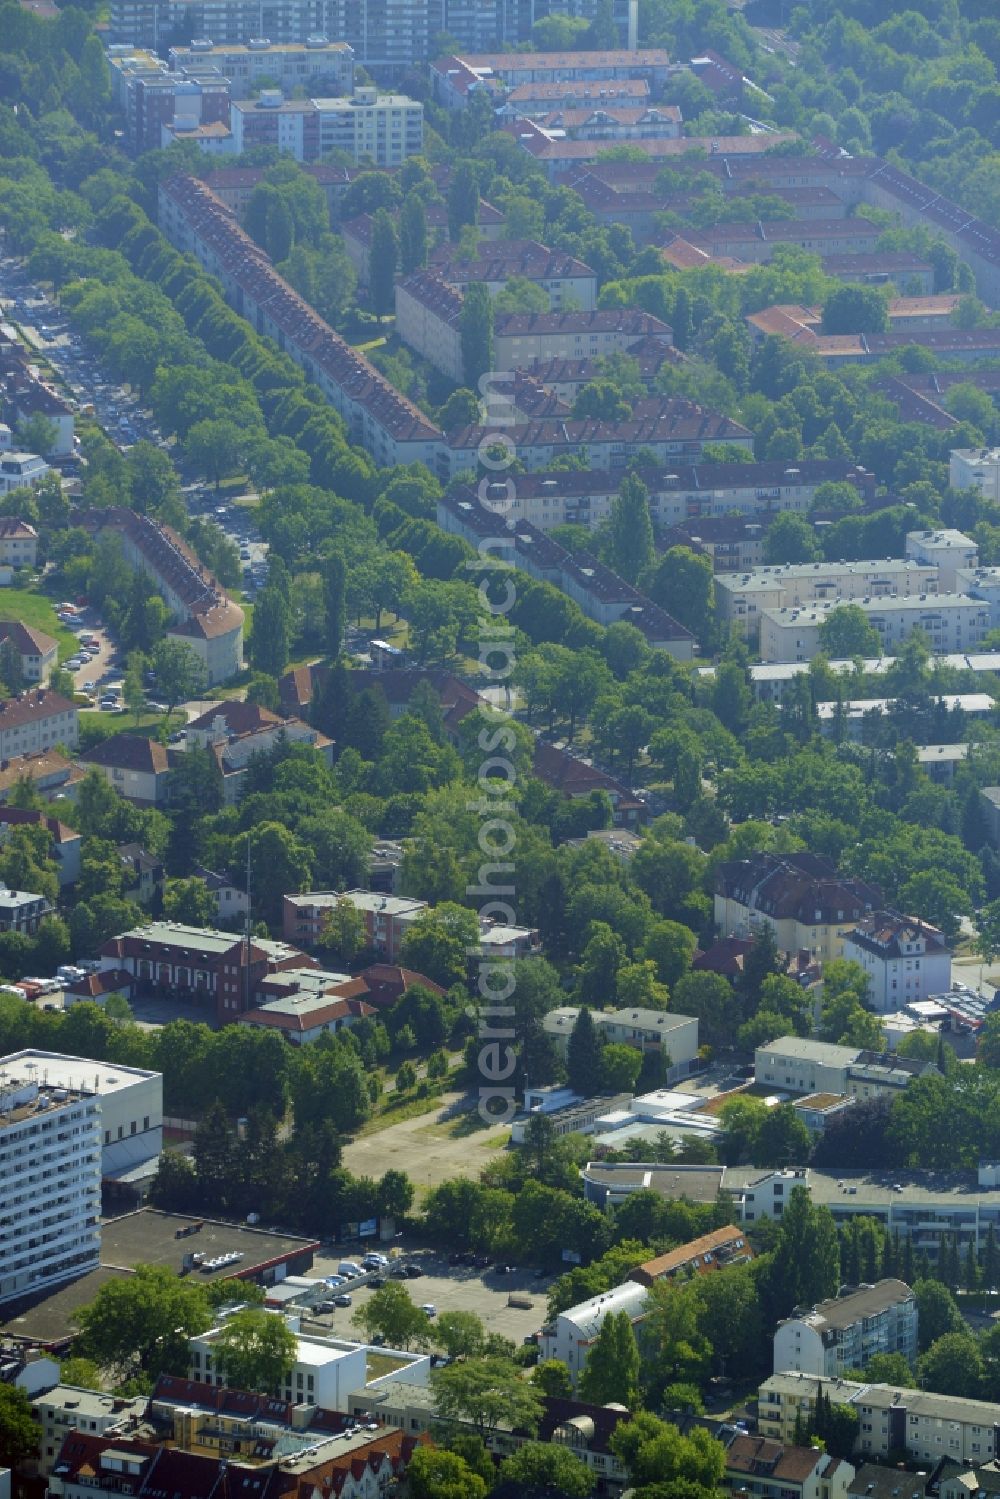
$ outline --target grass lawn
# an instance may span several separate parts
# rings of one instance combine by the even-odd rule
[[[26,589],[11,587],[0,590],[0,615],[6,619],[16,620],[50,635],[58,641],[60,664],[74,655],[78,643],[76,637],[57,619],[53,602],[46,596],[35,589]]]

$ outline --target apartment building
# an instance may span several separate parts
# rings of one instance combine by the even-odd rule
[[[901,1354],[913,1365],[918,1351],[918,1315],[916,1299],[910,1287],[897,1279],[885,1279],[874,1285],[858,1287],[780,1321],[774,1335],[774,1372],[799,1371],[824,1377],[839,1377],[849,1371],[864,1369],[876,1354]]]
[[[3,1262],[0,1266],[0,1304],[39,1293],[93,1270],[99,1262],[101,1195],[101,1098],[82,1076],[73,1089],[46,1083],[37,1064],[10,1059],[0,1068],[0,1219],[2,1223]]]
[[[882,1014],[895,1012],[905,1005],[950,990],[952,956],[941,931],[917,918],[892,911],[879,911],[860,922],[846,937],[843,946],[843,956],[863,967],[869,978],[869,1001],[875,1011]]]
[[[135,928],[103,943],[99,955],[101,971],[125,972],[141,992],[181,998],[203,1006],[216,1024],[230,1023],[255,1004],[258,985],[267,975],[293,968],[315,966],[312,959],[286,943],[255,938],[249,943],[232,933],[192,927],[178,923],[161,921]]]
[[[630,1272],[630,1280],[648,1288],[658,1281],[680,1278],[685,1279],[724,1269],[734,1264],[745,1263],[753,1259],[753,1251],[746,1238],[745,1231],[736,1226],[724,1226],[644,1263]]]
[[[669,1057],[668,1080],[675,1081],[687,1076],[698,1059],[698,1019],[673,1013],[641,1008],[612,1010],[591,1010],[591,1018],[595,1028],[606,1043],[631,1045],[644,1053],[652,1052]],[[543,1030],[552,1040],[561,1055],[565,1055],[570,1036],[580,1012],[580,1006],[565,1005],[548,1012],[543,1019]]]
[[[471,91],[485,87],[499,92],[505,89],[513,90],[528,84],[575,84],[591,82],[614,83],[632,79],[644,80],[655,93],[668,78],[670,64],[668,53],[659,49],[564,52],[496,52],[462,56],[448,55],[431,63],[431,87],[438,102],[450,109],[465,109]]]
[[[790,1371],[771,1375],[758,1390],[758,1426],[762,1433],[780,1440],[791,1440],[798,1414],[807,1419],[813,1410],[820,1387],[834,1404],[851,1404],[860,1419],[855,1453],[859,1457],[884,1461],[904,1452],[909,1460],[929,1468],[942,1459],[978,1465],[997,1457],[999,1440],[995,1404],[913,1389],[835,1379],[831,1381],[803,1372]]]
[[[370,257],[374,218],[372,214],[362,213],[340,224],[339,228],[348,257],[357,274],[360,286],[367,287],[370,280]],[[447,205],[443,198],[424,205],[429,247],[440,246],[448,235],[448,218]],[[477,228],[480,241],[494,242],[499,239],[505,223],[505,217],[501,210],[481,198],[478,209]],[[398,232],[401,212],[397,209],[388,210]]]
[[[148,573],[173,615],[166,637],[186,644],[204,665],[207,686],[219,686],[243,669],[243,611],[230,599],[218,582],[176,531],[122,506],[83,512],[80,523],[98,534],[110,532],[120,537],[125,559],[132,568]]]
[[[47,684],[51,672],[58,662],[58,642],[44,632],[29,626],[18,620],[0,620],[0,646],[7,645],[9,649],[16,653],[20,666],[21,677],[26,683]]]
[[[731,257],[753,264],[765,263],[771,259],[777,246],[794,246],[818,255],[843,254],[872,254],[881,233],[878,226],[863,218],[836,220],[783,220],[723,222],[704,229],[685,232],[685,239],[711,257]]]
[[[762,567],[745,573],[719,577],[716,583],[716,606],[720,619],[746,638],[754,639],[759,635],[761,617],[765,611],[793,608],[824,601],[845,602],[918,596],[923,598],[937,593],[938,581],[937,568],[907,559],[889,559],[827,563],[821,562]]]
[[[61,1383],[32,1398],[31,1405],[33,1418],[40,1428],[37,1468],[38,1477],[48,1479],[56,1463],[65,1440],[71,1432],[84,1431],[106,1437],[122,1435],[145,1417],[148,1401],[145,1396],[128,1398]]]
[[[725,1471],[720,1486],[721,1492],[740,1495],[753,1494],[758,1499],[846,1499],[855,1473],[854,1467],[844,1459],[832,1457],[816,1446],[786,1445],[758,1435],[738,1434],[727,1446]]]
[[[60,744],[74,750],[79,744],[78,709],[69,700],[45,687],[37,687],[0,701],[0,760],[4,761],[54,748]]]
[[[255,147],[271,145],[305,163],[316,162],[333,150],[344,151],[355,165],[366,162],[384,168],[397,166],[423,149],[423,104],[402,95],[380,94],[374,86],[356,87],[350,97],[285,98],[279,89],[265,89],[254,99],[234,100],[229,111],[234,151],[238,154]]]
[[[722,937],[751,935],[755,926],[765,921],[773,928],[779,949],[789,954],[807,950],[824,961],[841,956],[844,938],[864,918],[882,906],[880,890],[851,876],[840,876],[830,858],[808,852],[780,855],[761,852],[741,860],[721,864],[716,871],[714,919]]]
[[[157,1072],[32,1048],[27,1048],[0,1059],[0,1076],[31,1077],[45,1087],[69,1092],[86,1091],[100,1100],[103,1140],[100,1159],[101,1172],[106,1176],[113,1176],[147,1162],[155,1162],[162,1149],[163,1102],[162,1075]]]
[[[208,748],[217,763],[222,781],[224,804],[235,805],[242,798],[253,757],[270,753],[281,743],[305,744],[316,750],[330,766],[333,762],[333,741],[299,718],[283,718],[260,706],[237,701],[223,701],[212,707],[189,725],[186,748]]]
[[[592,268],[568,253],[550,248],[534,240],[501,240],[487,241],[480,246],[478,257],[471,259],[462,258],[454,246],[445,241],[430,252],[428,270],[441,281],[459,291],[474,283],[485,283],[493,296],[501,292],[512,278],[519,278],[537,285],[548,294],[552,312],[558,312],[565,301],[572,310],[593,311],[596,307],[596,275]]]
[[[160,228],[177,249],[193,254],[207,271],[219,278],[225,297],[264,335],[272,338],[300,366],[344,420],[352,440],[363,444],[380,466],[420,461],[436,471],[441,444],[441,432],[359,353],[334,332],[275,271],[268,258],[238,226],[232,214],[200,181],[181,174],[161,184],[159,195]]]
[[[939,592],[959,592],[958,577],[960,571],[977,568],[979,561],[978,544],[959,530],[949,528],[907,533],[905,545],[905,556],[922,564],[938,567]]]
[[[163,807],[167,801],[170,770],[168,751],[160,742],[141,735],[120,733],[100,742],[81,754],[80,761],[85,768],[96,768],[120,795],[142,808]]]
[[[16,345],[5,345],[2,350],[3,371],[2,386],[8,420],[19,426],[37,415],[50,423],[54,433],[54,441],[48,457],[65,458],[74,455],[75,420],[73,411],[66,401],[45,379],[35,366],[30,363],[29,356]]]
[[[548,535],[521,521],[504,534],[512,563],[539,581],[552,583],[575,601],[587,616],[606,626],[621,619],[636,625],[653,649],[662,649],[677,659],[692,660],[695,641],[691,633],[644,595],[589,554],[569,552]],[[441,528],[466,540],[475,546],[494,537],[498,528],[497,514],[473,501],[444,496],[437,503],[437,519]]]
[[[866,597],[813,603],[800,607],[784,607],[762,610],[760,620],[760,655],[764,662],[810,661],[821,649],[821,628],[834,610],[846,601],[861,609],[878,633],[885,649],[892,652],[918,627],[924,632],[935,654],[961,653],[977,646],[992,627],[990,604],[965,594],[941,592],[935,595],[893,596],[886,598]]]
[[[802,1095],[823,1094],[867,1098],[883,1095],[895,1096],[916,1078],[935,1074],[937,1070],[933,1063],[865,1049],[831,1044],[804,1037],[786,1035],[755,1051],[755,1077],[758,1083],[775,1091]]]
[[[311,946],[321,938],[326,917],[341,901],[346,901],[364,916],[368,946],[381,958],[391,963],[398,961],[403,940],[413,921],[431,908],[426,901],[362,890],[342,892],[313,892],[285,895],[283,902],[283,933],[287,941]]]
[[[171,72],[183,74],[209,66],[215,68],[230,84],[232,100],[248,99],[261,86],[278,87],[287,94],[302,88],[311,96],[324,96],[333,91],[350,96],[354,87],[354,53],[346,41],[330,41],[327,36],[315,35],[303,40],[292,42],[272,42],[263,36],[245,43],[217,44],[206,38],[197,38],[188,45],[171,46],[166,54]]]
[[[822,307],[796,304],[777,304],[747,315],[745,320],[753,338],[759,344],[772,335],[787,338],[806,348],[824,339]],[[957,292],[937,295],[897,297],[888,299],[886,309],[890,331],[924,332],[948,328],[961,299]]]
[[[80,833],[53,817],[39,810],[30,810],[0,805],[0,846],[4,845],[15,828],[25,826],[43,826],[50,837],[50,856],[56,861],[60,887],[71,885],[79,879],[80,872],[82,839]]]
[[[637,309],[599,309],[595,311],[571,311],[539,313],[513,313],[496,316],[494,332],[494,351],[498,370],[524,368],[533,362],[559,358],[602,357],[614,352],[632,350],[639,342],[651,339],[668,346],[673,344],[672,329],[658,318]]]
[[[19,567],[34,567],[37,557],[38,536],[34,527],[25,521],[16,517],[0,517],[0,565]]]
[[[11,450],[0,453],[0,497],[22,488],[30,488],[50,472],[50,465],[38,455],[21,451]]]

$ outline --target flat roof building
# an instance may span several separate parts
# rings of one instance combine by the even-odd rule
[[[798,607],[811,603],[830,601],[844,602],[859,600],[935,594],[939,588],[937,566],[921,564],[909,559],[886,558],[879,560],[823,563],[819,562],[760,567],[748,572],[723,576],[716,579],[716,605],[719,618],[747,637],[754,638],[758,635],[761,617],[765,610]]]
[[[900,1280],[890,1278],[854,1289],[844,1288],[840,1295],[808,1309],[798,1309],[791,1317],[780,1321],[774,1335],[774,1372],[800,1371],[825,1377],[840,1376],[849,1371],[864,1369],[876,1354],[900,1354],[914,1365],[918,1349],[918,1313],[916,1299],[910,1287]]]
[[[897,648],[918,627],[926,634],[932,650],[937,654],[959,652],[979,644],[992,627],[990,604],[966,594],[943,592],[925,595],[837,599],[795,607],[789,606],[762,610],[760,622],[760,655],[765,662],[810,661],[821,649],[821,629],[835,609],[847,602],[861,609],[888,651]]]

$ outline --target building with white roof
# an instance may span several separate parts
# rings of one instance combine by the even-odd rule
[[[747,572],[718,575],[715,580],[716,606],[720,619],[751,639],[757,636],[763,610],[799,606],[814,602],[934,594],[938,588],[938,568],[934,565],[922,564],[909,559],[889,558],[877,561],[821,562],[760,567]]]
[[[888,650],[898,647],[917,627],[923,631],[935,653],[960,652],[977,645],[992,627],[990,606],[981,600],[954,591],[935,594],[879,598],[867,597],[816,602],[799,607],[782,607],[763,610],[760,624],[760,653],[763,660],[770,662],[808,662],[821,650],[821,628],[836,607],[851,603],[862,610]]]
[[[873,717],[889,716],[897,701],[889,698],[851,699],[844,702],[824,702],[817,705],[816,712],[820,730],[830,734],[839,727],[846,736],[856,740],[862,737],[866,722],[871,723]],[[983,719],[995,714],[996,702],[989,693],[960,693],[956,694],[942,694],[934,699],[935,704],[950,712],[959,712],[969,717]]]
[[[1000,502],[1000,447],[965,450],[952,450],[950,454],[949,471],[949,486],[955,490],[976,489],[986,498],[996,503]]]
[[[397,962],[403,938],[414,920],[429,909],[428,903],[418,899],[365,890],[353,890],[345,892],[319,891],[285,895],[283,901],[283,929],[286,940],[311,946],[321,937],[325,920],[341,901],[345,901],[364,917],[368,944],[377,954],[390,962]]]
[[[100,1100],[103,1141],[101,1168],[104,1175],[115,1175],[156,1159],[162,1148],[163,1102],[162,1075],[157,1072],[32,1048],[28,1048],[0,1059],[0,1075],[32,1076],[43,1087],[58,1090],[88,1092]]]
[[[958,570],[977,566],[979,558],[978,547],[975,541],[957,529],[941,528],[933,530],[909,532],[906,537],[905,550],[906,557],[923,564],[937,566],[939,592],[949,592],[957,589],[956,578]]]
[[[688,1075],[698,1057],[698,1023],[696,1018],[639,1007],[604,1011],[592,1010],[591,1017],[596,1029],[606,1042],[631,1045],[644,1052],[651,1051],[668,1054],[669,1058],[668,1080],[675,1081]],[[560,1052],[564,1055],[580,1010],[579,1006],[560,1006],[543,1017],[543,1031],[552,1038]]]
[[[21,451],[4,451],[0,457],[0,495],[5,495],[19,488],[29,488],[41,480],[50,470],[48,463],[39,455]]]
[[[956,588],[988,603],[991,611],[991,619],[994,626],[1000,623],[1000,566],[979,566],[972,568],[958,569],[956,575]]]
[[[559,1314],[552,1323],[543,1328],[539,1346],[540,1359],[558,1359],[565,1363],[575,1384],[604,1321],[612,1313],[627,1312],[633,1324],[641,1320],[645,1312],[649,1294],[647,1288],[631,1280],[593,1297]]]

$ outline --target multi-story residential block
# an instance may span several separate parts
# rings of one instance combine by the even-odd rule
[[[659,319],[638,309],[599,309],[591,312],[577,311],[503,314],[495,319],[494,354],[498,370],[525,368],[532,362],[560,358],[601,357],[614,352],[630,350],[648,338],[672,347],[673,329]]]
[[[42,920],[53,913],[54,907],[45,896],[22,890],[14,890],[0,883],[0,932],[15,932],[26,936],[35,935]]]
[[[352,440],[363,444],[382,466],[421,461],[436,471],[441,447],[441,432],[357,351],[336,334],[274,270],[269,259],[238,226],[233,216],[202,183],[182,174],[161,185],[159,199],[160,225],[167,237],[182,251],[193,254],[209,273],[218,277],[227,300],[298,363],[343,418]]]
[[[640,592],[587,553],[573,554],[527,522],[520,522],[504,533],[505,548],[512,563],[540,581],[551,583],[572,598],[587,616],[607,625],[622,619],[637,626],[653,649],[663,649],[678,659],[693,659],[694,639],[690,632]],[[475,547],[495,536],[498,529],[497,515],[475,501],[444,496],[438,501],[437,518],[442,529],[462,537]]]
[[[310,97],[327,95],[335,91],[350,96],[354,87],[354,53],[346,41],[331,42],[326,36],[316,35],[296,42],[272,42],[262,37],[245,43],[217,44],[206,38],[196,39],[188,45],[170,46],[167,55],[171,72],[183,74],[213,66],[229,82],[233,100],[249,98],[261,87],[278,87],[288,94],[297,89],[304,90]]]
[[[601,78],[574,81],[540,82],[527,81],[516,85],[506,93],[505,102],[496,112],[499,118],[534,118],[546,115],[556,108],[574,109],[591,107],[622,106],[638,107],[647,105],[650,98],[650,87],[647,79],[627,79],[611,80]]]
[[[780,1321],[774,1335],[774,1372],[797,1371],[829,1377],[864,1368],[876,1354],[901,1353],[912,1365],[917,1357],[918,1314],[916,1298],[909,1286],[897,1279],[884,1279],[873,1285],[859,1287]]]
[[[733,257],[745,262],[763,263],[771,259],[777,246],[792,245],[819,255],[840,254],[869,254],[874,251],[879,235],[878,227],[862,217],[839,220],[775,220],[752,222],[723,222],[704,229],[686,232],[685,239],[712,257]]]
[[[67,699],[45,687],[38,687],[0,701],[0,761],[52,749],[59,744],[75,750],[79,743],[78,708]]]
[[[235,805],[242,797],[253,756],[268,754],[281,742],[304,744],[313,748],[331,765],[333,760],[333,742],[310,725],[297,718],[283,718],[257,705],[231,700],[216,704],[188,726],[187,748],[207,748],[216,760],[222,780],[225,805]]]
[[[887,698],[867,698],[818,703],[815,710],[820,731],[827,735],[859,741],[865,740],[869,732],[877,733],[880,720],[888,720],[895,710],[903,707],[898,700]],[[963,727],[968,720],[993,722],[996,712],[996,700],[988,693],[959,693],[936,696],[933,701],[933,714],[954,714]]]
[[[254,937],[250,943],[230,932],[214,931],[171,922],[152,922],[108,940],[100,949],[100,970],[126,974],[141,992],[181,998],[204,1006],[210,1017],[220,1024],[232,1023],[240,1013],[255,1006],[259,983],[270,974],[292,968],[315,966],[312,959],[286,943]]]
[[[360,286],[367,287],[370,280],[370,256],[374,219],[373,214],[363,213],[338,225],[346,252],[357,274]],[[429,248],[439,247],[448,235],[448,220],[447,205],[442,198],[424,205]],[[481,241],[493,242],[498,239],[505,222],[503,212],[481,198],[479,205],[476,227]],[[399,209],[389,211],[398,231]]]
[[[778,856],[766,852],[720,865],[716,872],[714,919],[722,936],[747,936],[763,921],[772,926],[779,949],[790,954],[806,950],[825,961],[842,956],[843,939],[859,922],[882,905],[880,890],[851,876],[840,876],[829,857],[805,852]]]
[[[100,1253],[101,1099],[82,1070],[73,1088],[47,1083],[38,1064],[11,1059],[0,1067],[0,1220],[2,1224],[3,1261],[0,1267],[0,1304],[36,1294],[95,1269]]]
[[[770,1376],[758,1391],[758,1424],[761,1432],[779,1440],[790,1440],[795,1429],[796,1413],[808,1419],[814,1409],[819,1388],[835,1404],[848,1404],[856,1410],[860,1421],[855,1451],[858,1456],[885,1461],[900,1452],[923,1467],[934,1466],[941,1458],[969,1464],[982,1464],[997,1456],[999,1442],[995,1404],[915,1389],[834,1379],[829,1381],[810,1374],[790,1371]]]
[[[46,633],[16,620],[0,620],[0,646],[10,643],[8,648],[16,652],[20,665],[21,676],[25,682],[46,684],[53,669],[58,663],[58,642]]]
[[[19,518],[12,517],[0,517],[0,564],[16,567],[32,567],[36,564],[38,541],[38,536],[34,527]]]
[[[33,1397],[31,1402],[32,1414],[40,1429],[37,1469],[39,1477],[48,1478],[59,1457],[64,1441],[71,1432],[84,1431],[106,1437],[122,1435],[145,1418],[148,1402],[145,1396],[128,1398],[61,1383]]]
[[[990,604],[962,593],[942,592],[925,596],[866,597],[762,610],[760,618],[760,653],[763,661],[777,663],[811,660],[821,649],[821,629],[832,612],[846,602],[861,609],[878,633],[887,652],[897,648],[918,627],[926,635],[934,654],[960,653],[978,645],[992,627]]]
[[[350,1397],[354,1392],[363,1390],[369,1381],[367,1363],[370,1350],[366,1345],[337,1339],[306,1335],[296,1332],[296,1361],[287,1373],[277,1396],[288,1402],[318,1406],[329,1411],[347,1412]],[[216,1360],[215,1348],[222,1329],[221,1325],[189,1339],[191,1378],[211,1386],[225,1387],[228,1383]],[[405,1372],[407,1385],[424,1386],[429,1382],[430,1358],[427,1353],[398,1353],[399,1365]]]
[[[645,1262],[630,1272],[629,1279],[648,1288],[658,1281],[680,1278],[687,1279],[747,1262],[753,1258],[753,1252],[743,1229],[730,1225],[715,1230],[673,1250]]]
[[[283,903],[283,932],[287,941],[311,946],[321,938],[326,917],[343,899],[364,915],[368,944],[378,956],[392,962],[398,961],[402,941],[414,920],[429,909],[428,903],[417,899],[361,890],[345,892],[313,892],[285,895]]]
[[[976,542],[957,529],[944,528],[936,530],[906,533],[905,555],[921,564],[937,566],[940,592],[958,592],[958,574],[961,570],[977,568],[979,560],[979,551]]]
[[[995,503],[1000,502],[1000,447],[984,448],[968,450],[954,449],[950,453],[949,472],[949,483],[952,488],[960,490],[975,489]]]
[[[679,138],[682,133],[681,111],[676,105],[648,104],[642,105],[610,104],[576,107],[557,105],[546,111],[534,111],[531,118],[541,129],[552,132],[564,132],[567,139],[582,141],[607,141],[636,142],[649,139],[662,140]]]
[[[669,1012],[628,1008],[613,1010],[592,1010],[591,1015],[594,1026],[606,1042],[634,1046],[644,1053],[652,1052],[668,1058],[668,1079],[672,1081],[687,1076],[698,1059],[698,1019]],[[543,1018],[543,1029],[563,1055],[580,1011],[578,1006],[558,1006]]]
[[[459,57],[452,55],[440,58],[431,64],[432,87],[438,101],[448,108],[465,108],[471,90],[497,85],[512,90],[527,84],[574,84],[598,81],[609,83],[632,79],[645,80],[654,93],[667,80],[670,64],[668,53],[659,49],[564,52],[497,52]]]
[[[120,538],[125,559],[132,568],[147,573],[165,600],[173,616],[166,635],[187,645],[204,665],[207,686],[217,686],[241,671],[243,664],[243,611],[228,597],[223,588],[176,532],[146,516],[120,506],[82,512],[81,523],[99,534],[111,532]]]
[[[451,243],[443,243],[430,253],[428,272],[460,292],[473,283],[484,283],[493,295],[500,293],[512,277],[528,280],[542,288],[549,295],[551,311],[558,312],[565,300],[573,310],[592,311],[596,308],[596,274],[591,267],[568,253],[552,249],[533,240],[500,240],[486,241],[480,248],[478,258],[462,258]]]
[[[726,1451],[726,1468],[720,1485],[721,1491],[733,1494],[753,1494],[759,1499],[847,1499],[855,1468],[843,1458],[832,1457],[817,1446],[786,1445],[758,1435],[738,1434],[729,1444]]]
[[[994,627],[1000,624],[1000,566],[978,566],[971,569],[959,569],[956,578],[956,590],[966,594],[989,605],[991,622]]]
[[[335,1033],[377,1015],[377,1009],[365,1000],[366,985],[363,978],[351,979],[349,975],[325,973],[314,970],[292,971],[265,981],[260,987],[261,1003],[240,1017],[240,1023],[259,1029],[274,1031],[294,1046],[318,1040],[325,1033]]]
[[[13,450],[0,453],[0,495],[5,495],[22,488],[30,488],[51,471],[49,465],[40,455]]]
[[[822,346],[822,308],[817,306],[805,307],[798,304],[779,304],[747,315],[745,320],[755,341],[759,343],[772,336],[788,338],[803,347]],[[930,331],[948,328],[961,299],[955,292],[941,295],[896,297],[888,300],[886,310],[891,331]],[[844,229],[846,224],[842,223],[837,227]]]
[[[157,1072],[32,1048],[0,1058],[0,1075],[33,1078],[45,1087],[68,1091],[87,1091],[100,1100],[103,1141],[100,1160],[101,1171],[106,1176],[113,1176],[147,1162],[155,1162],[162,1148],[163,1100],[162,1075]]]
[[[279,89],[265,89],[254,99],[233,101],[230,112],[233,147],[238,154],[259,146],[272,145],[302,162],[314,162],[335,150],[346,152],[354,164],[369,161],[380,168],[398,166],[409,157],[423,151],[423,104],[402,95],[380,94],[374,86],[358,86],[349,98],[285,99]]]
[[[846,937],[843,944],[843,957],[861,964],[868,976],[870,985],[869,997],[872,1007],[879,1013],[892,1013],[907,1004],[950,990],[952,956],[941,931],[917,918],[892,911],[879,911],[860,922]]]
[[[17,345],[5,345],[2,352],[3,374],[0,382],[9,419],[19,426],[37,415],[49,422],[53,430],[53,444],[46,457],[65,458],[74,454],[75,421],[73,411],[66,401],[44,378]]]
[[[763,612],[827,601],[842,602],[917,596],[925,598],[937,592],[938,576],[936,567],[920,564],[910,559],[889,559],[765,566],[746,573],[720,577],[716,581],[716,605],[720,619],[748,638],[757,638]]]
[[[157,741],[141,735],[120,733],[96,744],[80,756],[81,765],[98,769],[111,786],[122,796],[141,807],[153,808],[164,806],[167,800],[170,769],[167,748]]]

